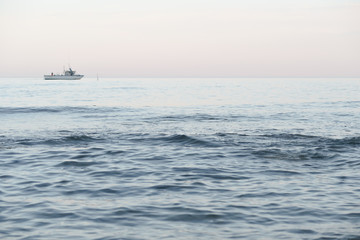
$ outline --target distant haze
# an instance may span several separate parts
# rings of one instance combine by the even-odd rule
[[[59,73],[69,64],[80,73],[90,77],[98,75],[106,77],[299,77],[360,77],[360,1],[356,0],[227,0],[63,0],[0,0],[0,77],[19,76],[39,77],[50,72]]]

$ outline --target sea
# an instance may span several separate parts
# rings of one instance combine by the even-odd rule
[[[47,81],[40,78],[0,78],[0,239],[47,240],[68,239],[127,240],[158,239],[196,240],[227,239],[360,239],[360,78],[86,78],[76,81]]]

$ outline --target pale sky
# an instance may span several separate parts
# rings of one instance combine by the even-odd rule
[[[59,73],[69,64],[80,73],[90,77],[98,74],[104,77],[360,77],[360,0],[120,0],[0,0],[0,77],[20,76],[39,77],[50,72]]]

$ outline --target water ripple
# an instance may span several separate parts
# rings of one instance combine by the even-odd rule
[[[182,80],[160,81],[131,79],[126,80],[96,81],[90,79],[78,82],[21,81],[14,88],[11,81],[1,81],[3,106],[0,106],[0,239],[184,239],[360,239],[360,176],[359,102],[358,97],[359,81],[338,80],[336,84],[331,79],[311,81],[305,80],[254,79]]]

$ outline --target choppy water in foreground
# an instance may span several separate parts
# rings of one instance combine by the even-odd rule
[[[360,79],[99,79],[84,79],[80,81],[46,81],[39,79],[0,79],[0,239],[360,239]]]

